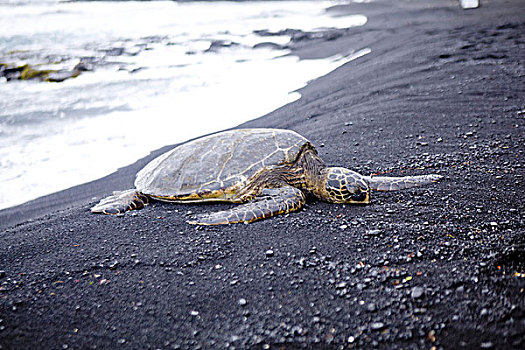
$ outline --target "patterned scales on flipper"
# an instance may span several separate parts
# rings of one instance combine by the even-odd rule
[[[250,202],[235,207],[231,209],[197,216],[195,220],[189,221],[190,224],[209,225],[214,225],[229,224],[243,222],[247,223],[277,215],[291,212],[299,209],[305,204],[305,194],[300,190],[290,186],[270,189],[263,189],[261,195],[256,197]]]
[[[117,191],[113,192],[113,195],[103,199],[98,204],[91,208],[92,213],[115,214],[122,214],[130,210],[141,209],[145,205],[149,203],[148,197],[133,189],[131,190],[121,191]]]
[[[392,177],[370,176],[363,176],[364,180],[368,182],[370,189],[378,191],[394,191],[406,189],[414,187],[426,185],[437,181],[443,177],[435,174],[429,175],[410,176],[402,177]]]

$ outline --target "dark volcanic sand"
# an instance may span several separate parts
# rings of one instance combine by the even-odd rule
[[[274,127],[294,129],[314,142],[328,165],[344,165],[364,173],[418,174],[437,173],[446,176],[439,184],[397,193],[375,194],[370,206],[349,206],[312,202],[301,212],[249,224],[224,227],[196,227],[185,224],[189,214],[218,209],[228,205],[174,205],[158,203],[120,218],[90,214],[88,209],[99,197],[131,185],[134,174],[148,159],[109,177],[1,213],[0,282],[0,347],[24,349],[95,348],[263,348],[270,347],[301,348],[467,348],[524,349],[525,325],[524,131],[525,122],[525,2],[519,0],[485,1],[478,10],[462,11],[455,1],[406,1],[343,6],[337,10],[368,14],[369,24],[320,38],[306,38],[295,43],[297,52],[306,57],[329,55],[353,48],[370,48],[372,52],[311,83],[301,91],[302,99],[257,120],[246,123],[242,127]]]

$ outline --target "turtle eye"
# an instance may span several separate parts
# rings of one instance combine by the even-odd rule
[[[368,188],[365,183],[363,183],[354,179],[354,181],[350,182],[345,185],[345,191],[347,194],[345,200],[352,203],[368,203]]]
[[[367,197],[367,193],[366,191],[362,191],[358,193],[351,196],[351,200],[353,201],[360,202],[366,201],[365,200]]]
[[[347,169],[339,168],[329,168],[326,179],[325,188],[325,192],[322,198],[327,201],[335,203],[353,203],[360,204],[369,202],[368,197],[368,185],[362,180],[360,175]]]

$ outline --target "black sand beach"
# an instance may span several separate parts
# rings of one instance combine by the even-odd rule
[[[321,37],[307,35],[294,41],[294,52],[305,58],[344,53],[350,48],[371,49],[371,53],[349,63],[301,89],[302,99],[241,127],[267,127],[293,129],[313,141],[327,164],[348,167],[362,173],[385,173],[393,175],[439,173],[445,178],[432,186],[391,193],[375,193],[370,206],[353,206],[311,202],[299,212],[254,223],[217,227],[197,227],[185,224],[190,214],[229,207],[223,204],[206,206],[157,203],[119,218],[90,214],[89,207],[111,191],[131,188],[135,173],[160,151],[106,178],[0,212],[0,349],[116,348],[121,349],[258,348],[521,349],[525,348],[525,207],[524,202],[525,144],[525,2],[518,0],[484,1],[479,9],[464,11],[456,1],[405,1],[353,4],[336,7],[332,11],[367,14],[369,21],[364,27],[329,33]]]

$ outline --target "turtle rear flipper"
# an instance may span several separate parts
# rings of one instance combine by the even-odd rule
[[[277,215],[291,212],[300,209],[305,202],[305,194],[300,190],[290,186],[270,189],[263,189],[261,195],[254,198],[254,200],[231,209],[197,216],[195,219],[187,222],[191,224],[208,225],[216,225],[238,223],[242,222],[247,223]]]
[[[436,174],[430,174],[428,175],[411,176],[401,177],[393,177],[371,176],[363,176],[364,180],[368,183],[370,189],[378,191],[394,191],[406,189],[414,187],[426,185],[437,181],[443,177]]]
[[[101,200],[98,204],[91,208],[91,212],[96,213],[111,214],[115,215],[118,214],[122,214],[130,210],[141,209],[150,202],[147,196],[133,189],[130,190],[113,192],[113,195],[105,198]]]

